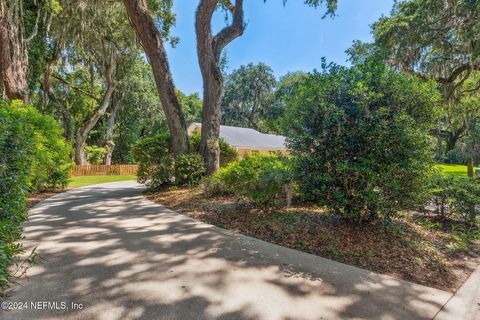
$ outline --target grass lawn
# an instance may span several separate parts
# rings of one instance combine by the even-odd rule
[[[103,183],[112,182],[132,180],[136,180],[136,176],[130,175],[110,175],[108,176],[75,176],[71,177],[68,185],[68,189],[76,188],[91,185]]]
[[[434,215],[422,214],[414,212],[402,214],[391,226],[384,227],[379,223],[373,223],[362,226],[356,226],[326,212],[320,207],[306,203],[296,203],[290,208],[263,210],[241,201],[231,196],[213,196],[205,194],[201,187],[191,188],[169,187],[158,192],[146,194],[149,199],[196,219],[266,241],[295,249],[398,278],[449,291],[453,291],[459,287],[475,269],[480,258],[480,231],[471,231],[461,222],[452,220],[440,221]]]
[[[449,164],[440,164],[435,166],[435,167],[440,169],[440,170],[445,173],[454,175],[459,176],[464,176],[466,177],[468,173],[467,172],[467,166],[463,165]]]

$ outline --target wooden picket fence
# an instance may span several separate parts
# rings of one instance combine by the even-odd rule
[[[101,175],[137,175],[138,165],[74,165],[72,169],[72,176],[80,176]]]

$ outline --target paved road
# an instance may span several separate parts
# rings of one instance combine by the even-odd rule
[[[81,188],[57,195],[41,203],[31,210],[30,222],[26,226],[27,247],[37,245],[42,261],[30,270],[29,278],[13,292],[9,301],[27,302],[28,309],[13,311],[0,311],[0,319],[10,320],[33,319],[84,319],[93,320],[166,319],[286,319],[432,319],[451,294],[434,289],[409,283],[239,235],[196,221],[151,202],[142,196],[142,187],[134,182],[120,182]]]

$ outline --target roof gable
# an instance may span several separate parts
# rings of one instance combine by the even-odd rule
[[[228,144],[234,147],[266,148],[282,149],[286,149],[285,138],[284,136],[269,134],[265,134],[258,131],[250,128],[246,128],[229,126],[225,126],[221,125],[220,128],[220,137],[224,139]],[[200,128],[201,128],[201,123],[193,123],[190,127],[194,126]],[[189,133],[191,130],[189,127]]]

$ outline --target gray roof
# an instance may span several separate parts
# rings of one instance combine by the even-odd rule
[[[246,128],[229,126],[225,126],[221,125],[220,128],[220,137],[224,139],[228,144],[234,147],[265,148],[286,149],[285,141],[287,139],[283,136],[271,134],[265,134],[258,131],[250,128]],[[201,127],[201,123],[192,123],[196,126]]]

